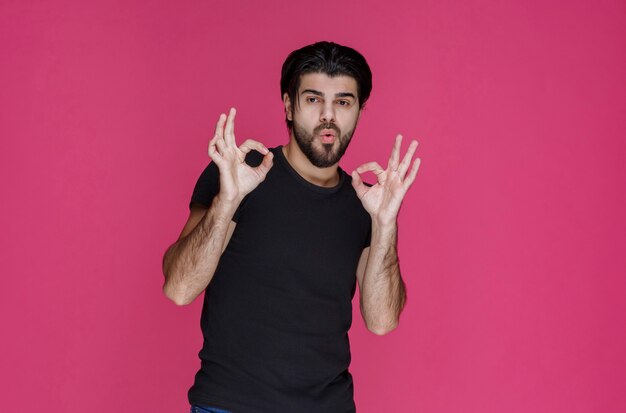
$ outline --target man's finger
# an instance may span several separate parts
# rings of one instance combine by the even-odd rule
[[[250,139],[248,139],[239,146],[239,148],[243,153],[247,153],[251,151],[251,150],[255,150],[265,155],[269,152],[267,148],[261,143],[257,141]]]
[[[224,140],[222,139],[217,139],[215,143],[216,145],[216,147],[220,155],[223,155],[225,152],[226,144]]]
[[[399,162],[400,156],[400,150],[402,138],[402,134],[398,134],[395,141],[389,160],[388,165],[388,169],[394,171],[398,169]]]
[[[217,135],[213,135],[215,136],[209,141],[208,146],[208,153],[210,157],[211,155],[211,147],[215,145],[216,140],[218,139]]]
[[[365,173],[363,172],[371,171],[375,174],[377,175],[385,171],[377,162],[373,161],[374,162],[369,162],[357,167],[356,171],[360,174]]]
[[[220,116],[216,125],[215,133],[214,138],[216,138],[223,139],[223,137],[224,125],[226,120],[226,116],[223,112]]]
[[[217,135],[209,142],[208,153],[209,157],[213,160],[218,162],[221,161],[222,157],[219,153],[216,147],[217,141],[220,140]]]
[[[362,198],[368,190],[368,188],[363,182],[359,174],[358,170],[356,170],[351,173],[352,179],[352,185],[356,192],[358,197]]]
[[[411,164],[411,161],[414,154],[419,143],[414,139],[409,146],[408,150],[398,168],[398,172],[400,179],[404,179],[406,172]]]
[[[407,177],[403,182],[403,185],[406,191],[411,186],[414,181],[419,168],[421,162],[421,158],[416,158],[410,171]]]
[[[227,119],[225,128],[224,133],[224,140],[228,146],[236,146],[234,132],[234,123],[236,112],[236,108],[231,108]]]
[[[261,164],[255,168],[255,169],[259,171],[259,172],[263,178],[263,180],[271,168],[273,164],[273,153],[268,151],[268,153],[264,156]]]

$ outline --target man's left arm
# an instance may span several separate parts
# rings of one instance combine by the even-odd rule
[[[352,174],[352,183],[359,198],[372,219],[372,228],[370,246],[364,250],[358,265],[357,276],[360,292],[360,307],[362,315],[368,329],[378,335],[383,335],[393,330],[398,325],[399,317],[406,300],[405,286],[400,274],[397,250],[397,218],[401,203],[408,189],[415,179],[421,161],[417,157],[409,170],[417,145],[417,141],[412,141],[404,158],[400,163],[400,148],[402,136],[398,135],[386,170],[374,161],[360,166]],[[373,172],[377,177],[377,183],[372,186],[366,186],[362,181],[360,174],[368,171]]]

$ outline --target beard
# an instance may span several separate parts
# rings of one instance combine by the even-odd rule
[[[322,124],[316,127],[311,134],[303,127],[293,120],[293,129],[295,140],[300,149],[312,164],[319,168],[327,168],[337,163],[344,154],[349,144],[356,127],[342,136],[341,132],[337,126],[331,123]],[[316,139],[324,129],[331,129],[335,131],[335,142],[328,144],[322,143],[322,148],[315,147],[314,144]]]

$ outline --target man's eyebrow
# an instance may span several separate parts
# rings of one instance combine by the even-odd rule
[[[350,97],[356,99],[355,95],[353,93],[347,92],[343,92],[335,94],[335,97]]]
[[[306,89],[301,92],[301,94],[309,93],[322,97],[324,97],[324,93],[321,92],[313,89]],[[335,96],[336,98],[345,97],[352,97],[350,98],[356,99],[355,95],[353,93],[347,92],[339,92],[341,93],[336,93]]]

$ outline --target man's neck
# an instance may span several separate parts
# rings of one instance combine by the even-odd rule
[[[323,187],[334,187],[339,183],[338,164],[333,165],[327,168],[319,168],[312,164],[300,149],[295,140],[296,139],[292,137],[288,143],[282,147],[283,153],[291,166],[301,176],[312,184]]]

